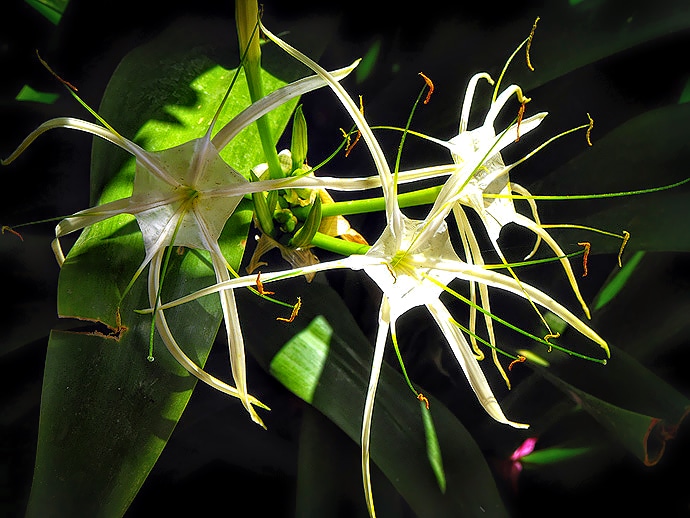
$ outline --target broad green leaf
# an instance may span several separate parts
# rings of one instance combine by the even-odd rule
[[[137,281],[116,312],[124,290],[145,255],[140,232],[132,217],[122,216],[97,224],[81,233],[61,271],[58,292],[58,310],[61,315],[87,321],[85,333],[52,333],[45,372],[37,459],[28,514],[35,517],[49,514],[103,516],[121,515],[127,509],[159,455],[189,399],[196,381],[174,362],[156,337],[153,364],[146,361],[152,318],[134,311],[148,307],[145,273]],[[203,134],[230,82],[233,73],[215,64],[214,38],[223,24],[223,39],[231,39],[228,23],[213,22],[207,31],[198,22],[182,23],[127,56],[118,68],[107,89],[99,114],[125,136],[137,134],[136,140],[150,150],[164,149]],[[177,340],[195,362],[203,366],[216,334],[222,316],[218,299],[213,297],[171,310],[168,316]],[[130,195],[134,163],[118,150],[95,142],[93,151],[92,196],[102,202]],[[162,297],[176,297],[214,282],[215,276],[204,253],[189,251],[173,254]],[[243,201],[228,222],[219,241],[229,263],[238,268],[251,218],[250,203]],[[238,171],[246,171],[263,157],[253,131],[244,131],[222,155]],[[223,113],[220,125],[249,104],[239,82]],[[271,123],[276,141],[290,118],[291,105],[271,115]],[[266,92],[285,83],[267,76]]]
[[[302,300],[302,309],[293,324],[275,321],[275,307],[253,295],[238,291],[239,308],[249,349],[266,369],[329,418],[355,442],[359,444],[363,408],[373,350],[372,345],[361,332],[347,308],[334,291],[316,281],[310,283],[272,284],[281,299],[292,300],[299,296]],[[443,454],[443,470],[448,484],[444,495],[439,487],[438,466],[431,468],[427,450],[428,443],[418,401],[410,391],[401,374],[385,363],[374,410],[372,441],[372,459],[419,517],[472,516],[480,509],[495,516],[505,516],[506,512],[483,454],[468,431],[436,398],[424,392],[428,398],[438,440],[438,448]],[[302,369],[305,373],[302,387],[297,381]],[[376,503],[377,489],[374,485],[374,498]],[[434,453],[432,458],[439,460],[438,454]]]
[[[560,378],[548,372],[543,372],[544,376],[562,391],[567,394],[588,413],[620,443],[646,465],[651,466],[657,463],[663,455],[667,441],[674,438],[674,431],[690,410],[690,400],[677,393],[673,394],[673,390],[658,378],[654,380],[651,374],[645,377],[639,376],[630,376],[626,379],[634,379],[636,384],[644,386],[645,390],[657,390],[654,399],[664,397],[670,399],[663,405],[657,405],[657,411],[666,416],[670,413],[669,408],[673,403],[677,404],[673,417],[668,418],[640,413],[599,398],[564,381]],[[623,351],[615,351],[619,357],[624,357]],[[612,378],[617,373],[611,373]]]
[[[312,403],[314,394],[323,370],[327,357],[333,330],[326,319],[319,315],[303,330],[290,339],[271,360],[270,367],[270,373],[292,392],[308,403]]]

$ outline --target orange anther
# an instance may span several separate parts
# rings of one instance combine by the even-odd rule
[[[301,299],[299,296],[296,303],[293,307],[292,312],[289,318],[277,317],[276,321],[277,320],[285,322],[293,322],[297,315],[301,307]]]
[[[518,357],[508,365],[508,370],[511,371],[512,371],[512,367],[516,364],[525,362],[526,361],[526,357],[521,355],[518,355]]]
[[[434,91],[434,85],[430,78],[420,71],[419,74],[424,80],[429,89],[426,96],[425,100],[423,102],[424,104],[428,104],[430,98]]]
[[[427,398],[421,393],[420,392],[417,396],[417,399],[422,402],[424,402],[427,410],[429,410],[429,402]]]
[[[348,137],[348,144],[345,153],[345,157],[347,157],[358,142],[361,137],[361,132],[358,130],[353,142],[350,144]],[[359,97],[359,106],[360,104],[359,110],[362,115],[364,114],[363,100],[361,94]]]
[[[41,63],[56,79],[69,88],[75,92],[79,92],[77,88],[69,82],[60,77],[57,73],[55,73],[45,60],[42,59],[37,49],[36,48],[36,53],[37,57]]]
[[[11,227],[7,226],[2,226],[1,228],[1,232],[3,235],[6,231],[20,238],[21,241],[24,241],[22,235],[18,232],[12,229]]]
[[[256,283],[257,289],[260,295],[271,295],[276,293],[272,291],[267,291],[265,290],[262,282],[260,279],[260,271],[259,271],[257,276]]]
[[[526,101],[522,102],[519,108],[517,119],[516,136],[515,142],[518,142],[520,139],[520,132],[519,134],[520,126],[521,122],[525,113]]]
[[[549,339],[555,338],[559,338],[560,337],[560,333],[558,332],[554,333],[549,333],[545,335],[544,340],[545,341],[548,343],[549,343]],[[547,352],[551,352],[552,348],[550,345]]]
[[[583,277],[587,276],[588,272],[588,256],[590,252],[591,247],[591,243],[589,242],[578,242],[578,245],[584,247],[583,262]]]

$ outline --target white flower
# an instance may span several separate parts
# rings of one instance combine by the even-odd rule
[[[369,512],[375,517],[369,465],[370,432],[377,386],[389,331],[395,341],[395,321],[412,307],[424,305],[440,327],[479,401],[489,415],[500,422],[521,428],[528,426],[506,419],[479,365],[470,345],[439,297],[449,283],[456,279],[509,291],[550,310],[579,331],[608,351],[607,343],[567,309],[539,290],[516,279],[461,260],[453,248],[445,219],[463,195],[464,184],[458,191],[459,175],[454,173],[442,190],[428,216],[423,220],[408,219],[400,210],[397,199],[397,185],[378,142],[356,104],[340,84],[316,63],[262,27],[266,36],[309,67],[325,80],[356,124],[373,157],[386,202],[387,227],[366,254],[291,270],[262,274],[263,283],[336,268],[361,269],[377,283],[383,293],[378,319],[379,325],[364,410],[361,439],[363,483]],[[214,292],[253,284],[254,278],[239,278],[219,284],[163,306],[168,307]],[[540,118],[525,121],[529,127],[536,127]],[[483,164],[483,160],[471,168],[472,174]],[[504,144],[500,142],[489,146],[489,150]]]
[[[45,122],[30,134],[2,164],[6,165],[12,162],[42,133],[55,128],[69,128],[92,134],[111,142],[135,156],[136,168],[132,195],[78,212],[62,220],[56,227],[56,237],[52,245],[58,263],[62,265],[65,259],[60,243],[61,237],[120,214],[130,214],[135,217],[142,233],[146,253],[143,261],[134,275],[135,280],[149,265],[148,290],[151,308],[159,308],[160,272],[166,248],[173,245],[208,251],[218,283],[228,281],[231,269],[221,251],[218,240],[224,225],[245,194],[277,188],[282,181],[249,182],[219,156],[219,152],[243,129],[276,107],[302,94],[325,85],[323,79],[313,76],[302,79],[273,92],[247,108],[210,138],[217,114],[206,133],[200,138],[163,151],[149,152],[122,136],[100,118],[102,125],[72,118],[58,118]],[[244,345],[233,290],[220,291],[221,303],[227,336],[232,374],[236,387],[231,386],[206,373],[185,354],[175,340],[162,309],[156,309],[154,317],[158,331],[171,354],[192,374],[218,390],[239,398],[256,423],[264,426],[253,405],[268,408],[249,394],[247,389]],[[355,65],[333,72],[341,80],[354,69]]]

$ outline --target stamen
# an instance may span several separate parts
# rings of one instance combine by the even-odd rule
[[[392,266],[390,264],[386,263],[385,265],[389,272],[393,278],[394,279],[393,283],[395,284],[397,281],[397,277]]]
[[[417,398],[419,401],[424,402],[427,410],[430,408],[428,399],[421,393],[418,393]]]
[[[23,242],[24,240],[21,234],[10,227],[5,225],[4,224],[1,228],[1,232],[0,233],[4,234],[5,232],[6,231],[18,237]]]
[[[527,101],[526,100],[522,102],[519,108],[517,119],[516,130],[516,138],[514,142],[518,142],[520,139],[520,125],[524,115]]]
[[[619,250],[618,257],[617,256],[619,268],[620,267],[622,267],[622,257],[623,251],[630,237],[630,233],[629,232],[624,230],[623,233],[623,241]]]
[[[292,312],[289,318],[277,317],[276,320],[291,323],[289,322],[293,322],[297,315],[301,307],[301,297],[298,297],[296,303],[293,307]]]
[[[594,125],[594,122],[589,113],[587,113],[587,116],[589,120],[589,124],[587,129],[586,132],[586,139],[589,146],[591,147],[592,145],[591,138],[590,140],[591,131]]]
[[[591,247],[591,243],[589,242],[578,242],[578,245],[584,247],[583,262],[583,273],[582,277],[583,277],[587,276],[588,272],[588,256],[590,252]]]
[[[350,147],[351,138],[350,137],[350,133],[346,132],[343,128],[339,128],[343,136],[346,140],[346,149]]]
[[[547,333],[544,337],[544,341],[549,345],[548,351],[549,353],[553,350],[549,341],[551,339],[556,338],[556,339],[560,337],[560,332],[555,332],[557,333],[549,332],[551,333]]]
[[[79,92],[77,88],[69,82],[60,77],[57,73],[55,73],[45,60],[42,59],[37,49],[35,50],[37,57],[43,66],[59,81],[64,85],[75,92]]]
[[[528,68],[532,71],[535,70],[531,63],[530,56],[530,50],[532,41],[538,22],[540,18],[537,16],[534,23],[530,33],[527,40],[526,51],[526,60]]]
[[[357,133],[354,140],[350,145],[348,137],[348,145],[345,152],[345,157],[347,157],[358,142],[361,137],[361,131],[357,129]],[[363,117],[364,114],[363,100],[361,94],[359,97],[359,112]]]
[[[262,282],[260,279],[261,272],[259,270],[256,280],[256,284],[259,295],[271,295],[276,293],[272,291],[267,291],[265,290]]]
[[[512,367],[516,364],[525,362],[526,361],[526,357],[522,355],[518,355],[518,357],[508,365],[508,370],[511,371],[512,371]]]
[[[429,90],[424,101],[423,100],[423,104],[428,104],[430,98],[434,91],[434,85],[430,78],[420,71],[419,74],[424,80],[429,88]]]

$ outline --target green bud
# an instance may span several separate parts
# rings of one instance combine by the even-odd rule
[[[273,216],[276,221],[282,225],[288,221],[294,216],[289,209],[281,209],[274,212]]]
[[[303,225],[295,234],[289,242],[289,246],[296,248],[304,247],[310,244],[320,225],[322,220],[321,201],[320,197],[316,197],[309,213]]]
[[[266,198],[263,192],[256,192],[251,194],[254,207],[254,213],[258,222],[261,231],[272,237],[274,236],[275,232],[273,221]],[[258,181],[258,179],[252,170],[250,174],[252,181]]]
[[[291,171],[294,171],[302,167],[306,160],[308,146],[307,125],[306,120],[303,114],[302,105],[298,105],[294,113],[292,131],[291,144],[292,166]]]

